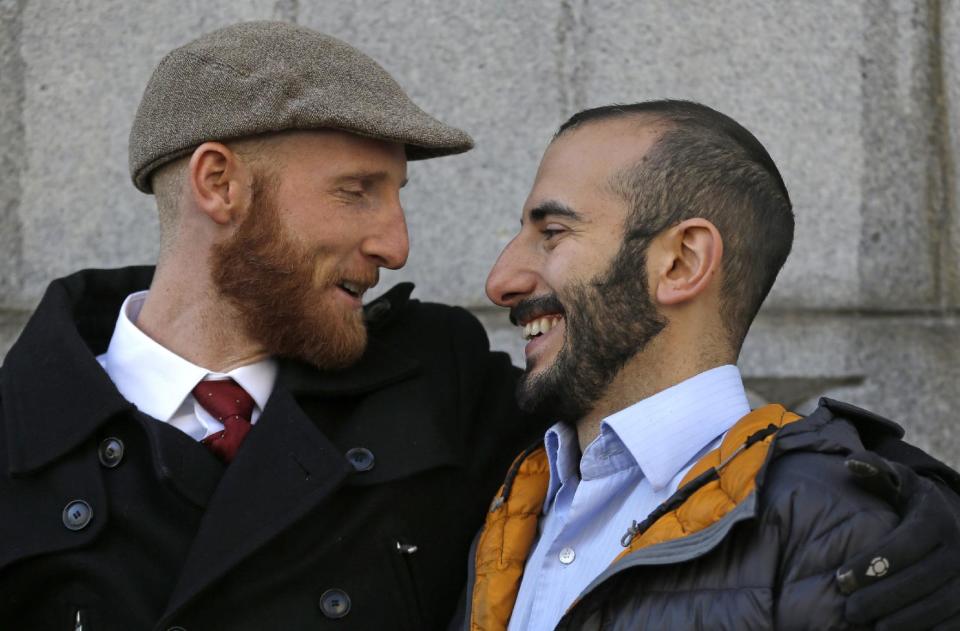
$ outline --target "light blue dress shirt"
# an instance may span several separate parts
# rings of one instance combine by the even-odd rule
[[[703,454],[718,446],[723,435],[750,410],[738,368],[729,364],[702,373],[603,419],[598,437],[588,445],[581,459],[575,427],[560,422],[546,431],[545,444],[550,466],[550,482],[539,526],[539,536],[527,561],[508,631],[551,631],[585,588],[624,550],[619,541],[633,521],[640,521],[677,490],[683,476]]]

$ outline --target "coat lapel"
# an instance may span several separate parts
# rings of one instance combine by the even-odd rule
[[[276,386],[260,418],[247,437],[235,460],[228,466],[208,505],[163,619],[169,619],[214,582],[318,506],[341,486],[353,470],[338,447],[318,428],[317,422],[306,414],[294,396],[325,397],[359,395],[411,377],[419,371],[419,363],[372,339],[362,360],[345,371],[323,373],[305,364],[288,360],[282,362]]]
[[[194,597],[248,556],[319,505],[342,484],[351,469],[341,453],[303,412],[287,389],[279,385],[274,391],[260,419],[251,431],[236,458],[227,469],[208,506],[164,618],[173,615]]]

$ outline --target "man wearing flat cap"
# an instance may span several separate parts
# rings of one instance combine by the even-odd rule
[[[400,284],[365,306],[361,300],[383,269],[403,266],[409,245],[399,192],[407,180],[407,161],[466,151],[472,139],[422,112],[375,62],[343,42],[294,25],[256,21],[218,30],[166,55],[148,84],[130,137],[130,172],[136,188],[156,195],[162,231],[157,267],[84,271],[54,282],[8,356],[0,378],[0,628],[35,630],[438,629],[447,624],[467,577],[467,551],[513,454],[542,436],[546,422],[519,412],[513,398],[518,372],[503,354],[491,353],[481,325],[464,310],[410,299],[411,284]],[[950,534],[918,529],[915,509],[897,530],[902,542],[918,532],[957,547]]]
[[[423,113],[376,62],[340,41],[294,25],[259,22],[226,27],[173,51],[162,60],[147,87],[130,136],[130,171],[137,189],[155,194],[161,221],[161,246],[157,267],[82,272],[53,283],[4,364],[0,424],[0,629],[140,630],[149,629],[433,629],[447,623],[465,581],[467,548],[511,455],[542,430],[515,410],[513,370],[506,355],[490,353],[483,327],[464,310],[410,299],[411,285],[401,284],[364,307],[361,301],[382,268],[397,269],[406,262],[409,241],[399,194],[407,179],[407,161],[463,152],[473,146],[470,136]]]

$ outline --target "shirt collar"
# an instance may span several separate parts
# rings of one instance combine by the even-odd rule
[[[106,353],[97,358],[121,394],[143,412],[161,421],[169,421],[197,383],[209,375],[214,378],[232,378],[249,393],[262,412],[276,380],[277,366],[275,360],[267,359],[234,369],[225,374],[217,373],[196,365],[162,346],[134,325],[148,292],[142,291],[128,296],[121,308],[113,335]]]
[[[725,365],[701,373],[609,416],[601,424],[601,432],[612,431],[626,447],[638,464],[654,490],[661,490],[701,451],[712,441],[726,432],[750,410],[739,370],[733,365]]]
[[[578,439],[575,428],[564,422],[559,422],[549,428],[545,434],[545,447],[550,469],[550,479],[544,509],[545,513],[562,485],[577,473],[580,455]]]

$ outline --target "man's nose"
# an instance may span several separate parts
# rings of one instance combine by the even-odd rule
[[[398,199],[383,211],[373,227],[374,229],[371,235],[362,242],[361,249],[364,255],[374,260],[378,266],[390,269],[398,269],[404,266],[409,254],[409,237],[403,209]]]
[[[525,256],[519,234],[502,251],[488,276],[485,287],[488,298],[499,306],[512,307],[525,297],[534,293],[538,277],[529,256]]]

